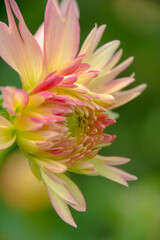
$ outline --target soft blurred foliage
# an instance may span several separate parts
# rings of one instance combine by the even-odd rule
[[[0,240],[52,240],[70,240],[74,239],[101,240],[160,240],[160,135],[160,73],[160,0],[78,0],[81,16],[80,20],[81,28],[81,39],[83,41],[95,23],[102,24],[106,22],[108,26],[102,39],[101,44],[115,39],[121,40],[121,46],[124,50],[123,59],[133,55],[135,59],[134,63],[125,71],[124,75],[129,75],[134,71],[136,74],[136,82],[133,86],[142,83],[147,83],[148,87],[139,98],[116,110],[120,115],[117,123],[108,130],[111,133],[115,133],[118,137],[111,146],[101,152],[106,155],[117,155],[129,157],[133,160],[122,168],[138,176],[138,181],[131,183],[129,189],[103,178],[97,177],[78,176],[72,175],[72,177],[79,186],[85,197],[87,204],[87,213],[80,213],[73,211],[73,215],[78,225],[78,229],[75,229],[65,224],[56,214],[50,204],[45,208],[41,209],[37,208],[33,211],[24,211],[20,208],[16,209],[6,204],[2,193],[0,199]],[[25,20],[30,30],[34,33],[42,21],[46,2],[45,0],[29,0],[25,1],[17,0]],[[0,85],[13,85],[20,86],[20,82],[17,75],[7,64],[0,60]],[[0,20],[7,21],[4,4],[3,0],[0,0]],[[13,181],[19,175],[8,173],[8,181]],[[19,193],[13,191],[14,200]],[[10,191],[10,184],[5,191]],[[5,163],[2,167],[2,172],[4,171]],[[28,191],[25,185],[22,189]],[[41,200],[40,196],[37,205]]]

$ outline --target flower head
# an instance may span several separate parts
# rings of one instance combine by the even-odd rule
[[[78,18],[78,10],[76,2],[72,0],[63,0],[60,5],[57,0],[49,0],[46,7],[44,23],[40,27],[34,36],[30,33],[14,0],[5,0],[9,24],[0,23],[0,56],[19,74],[22,84],[23,89],[18,89],[14,87],[1,87],[3,101],[2,105],[3,111],[0,117],[0,149],[7,148],[16,142],[20,150],[28,159],[33,172],[36,177],[43,180],[47,188],[52,204],[59,215],[64,221],[74,226],[76,226],[69,210],[68,205],[79,211],[85,211],[86,207],[84,198],[77,186],[63,173],[67,171],[83,174],[92,175],[100,175],[127,186],[127,181],[135,180],[137,178],[113,166],[127,163],[129,159],[118,157],[106,157],[98,155],[99,150],[104,146],[108,145],[115,139],[115,135],[109,135],[102,132],[116,120],[109,118],[109,110],[113,109],[124,104],[139,95],[145,87],[144,84],[131,90],[120,91],[134,81],[134,76],[116,79],[116,78],[123,70],[129,66],[133,59],[131,58],[116,66],[122,54],[122,50],[116,51],[119,46],[119,41],[113,41],[104,45],[100,48],[96,49],[104,31],[105,25],[99,27],[95,26],[86,39],[78,54],[80,34]],[[18,28],[14,19],[14,14],[20,23]]]

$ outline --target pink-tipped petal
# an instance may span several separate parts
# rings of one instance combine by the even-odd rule
[[[37,157],[36,159],[35,157],[31,159],[33,159],[37,162],[40,167],[41,165],[41,167],[46,169],[46,170],[51,172],[54,173],[62,173],[66,171],[67,169],[67,167],[63,164],[61,162],[52,160],[50,159],[42,158],[42,159]]]
[[[42,170],[41,171],[42,178],[46,185],[51,189],[64,200],[72,204],[77,205],[78,205],[77,201],[71,193],[66,187],[65,185],[59,183],[54,181]]]
[[[82,212],[86,211],[86,205],[85,200],[81,192],[77,186],[76,186],[74,182],[71,181],[68,177],[63,174],[58,174],[59,178],[60,177],[64,182],[65,180],[66,186],[71,193],[77,201],[78,204],[74,205],[76,204],[68,203],[72,208],[73,208],[78,211],[82,211]]]
[[[104,89],[103,93],[112,94],[119,91],[124,88],[131,84],[131,83],[135,81],[136,80],[132,77],[124,77],[126,78],[122,78],[110,81],[111,82],[108,82],[104,88]]]
[[[62,220],[70,225],[74,227],[77,227],[76,223],[75,223],[73,218],[67,205],[63,199],[56,194],[53,190],[48,187],[48,192],[50,200],[55,210]]]
[[[122,170],[111,166],[114,165],[123,164],[129,161],[129,159],[122,158],[118,157],[108,157],[108,160],[107,159],[107,157],[105,157],[97,155],[97,156],[90,160],[90,161],[94,166],[97,172],[95,173],[98,175],[100,175],[107,178],[111,180],[119,183],[125,186],[129,186],[128,185],[127,181],[133,181],[137,179],[137,177],[133,175],[129,174]],[[107,165],[107,160],[108,162],[108,164]],[[113,161],[113,165],[112,163]]]
[[[114,94],[115,102],[115,104],[108,108],[110,109],[114,109],[121,106],[122,105],[132,100],[138,96],[143,92],[147,85],[145,84],[143,84],[130,90],[122,91],[123,92],[118,92]]]
[[[105,156],[97,155],[96,158],[97,159],[101,162],[105,164],[106,165],[112,165],[110,166],[115,165],[122,165],[127,163],[131,160],[128,158],[113,156]]]
[[[104,165],[106,166],[102,166],[104,167],[98,169],[98,171],[100,175],[109,179],[116,182],[121,184],[125,186],[129,186],[128,185],[127,181],[133,181],[137,180],[137,177],[126,172],[120,169],[114,167],[108,166]]]

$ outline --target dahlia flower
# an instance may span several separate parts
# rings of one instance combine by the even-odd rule
[[[98,155],[99,150],[104,146],[108,146],[116,137],[102,132],[116,121],[109,117],[109,111],[124,104],[139,95],[146,88],[144,84],[130,90],[120,91],[134,81],[134,74],[128,77],[116,78],[120,73],[130,65],[133,59],[132,57],[116,66],[122,54],[122,50],[116,51],[120,45],[119,41],[112,41],[96,49],[105,29],[105,24],[99,27],[95,26],[89,34],[79,52],[80,31],[78,17],[78,8],[75,0],[62,0],[60,4],[55,0],[48,0],[46,8],[44,22],[33,37],[26,26],[15,0],[5,0],[9,24],[0,23],[0,56],[18,73],[22,83],[22,90],[12,86],[1,87],[2,99],[0,122],[0,150],[5,149],[16,143],[23,154],[28,158],[32,171],[38,179],[42,179],[47,189],[52,205],[60,217],[69,224],[75,227],[76,225],[69,210],[69,206],[79,211],[86,211],[86,206],[84,197],[76,185],[64,174],[66,171],[94,176],[100,175],[127,186],[127,181],[136,180],[134,176],[113,166],[128,163],[129,159],[120,157],[106,157]],[[17,26],[15,19],[17,17],[19,25]]]

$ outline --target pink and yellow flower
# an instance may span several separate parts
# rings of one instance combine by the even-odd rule
[[[127,186],[127,181],[131,181],[137,178],[113,166],[120,165],[129,161],[129,159],[120,157],[106,157],[98,155],[99,150],[104,146],[108,146],[116,137],[102,132],[116,120],[109,118],[109,111],[126,103],[140,94],[146,86],[144,84],[130,90],[120,91],[134,81],[134,75],[122,78],[116,78],[120,73],[130,65],[133,60],[132,57],[117,66],[116,66],[122,54],[122,50],[116,51],[120,45],[119,41],[113,41],[104,45],[100,48],[96,49],[99,42],[105,29],[105,24],[99,27],[95,26],[90,33],[83,44],[79,52],[80,31],[78,17],[78,8],[76,2],[72,0],[63,0],[60,5],[57,0],[49,0],[46,7],[44,23],[40,27],[34,37],[30,32],[26,26],[15,0],[5,0],[9,26],[1,22],[0,25],[0,56],[19,74],[22,84],[22,89],[18,89],[14,87],[1,87],[3,101],[2,106],[3,110],[0,119],[0,150],[10,147],[15,141],[20,150],[28,159],[33,172],[37,178],[42,179],[46,186],[53,206],[61,218],[70,225],[76,226],[69,210],[68,205],[79,211],[86,211],[86,206],[84,198],[77,186],[64,174],[67,171],[74,172],[79,174],[96,175],[100,175]],[[17,27],[14,17],[18,18],[19,26]]]

